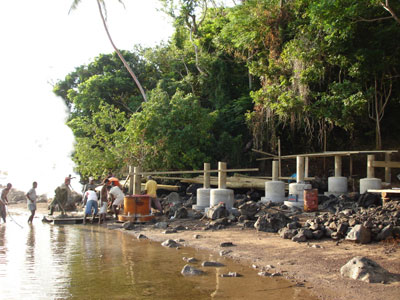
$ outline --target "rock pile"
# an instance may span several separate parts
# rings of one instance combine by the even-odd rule
[[[349,208],[343,207],[343,210],[338,209],[336,213],[327,212],[319,215],[312,219],[307,220],[301,228],[292,224],[288,224],[286,228],[282,228],[279,232],[282,238],[290,238],[295,241],[304,242],[309,239],[319,239],[323,237],[327,237],[336,240],[345,238],[347,240],[355,241],[361,243],[368,243],[371,241],[379,241],[394,237],[400,237],[400,202],[395,201],[391,201],[379,206],[372,206],[365,208],[356,204]]]

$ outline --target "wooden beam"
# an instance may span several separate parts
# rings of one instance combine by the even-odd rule
[[[136,174],[141,175],[155,175],[182,174],[201,174],[206,172],[211,173],[217,173],[221,171],[217,170],[211,170],[207,171],[203,170],[194,170],[192,171],[162,171],[144,172],[140,172]],[[223,171],[229,173],[234,172],[252,172],[259,171],[259,169],[257,168],[250,168],[246,169],[227,169]]]
[[[400,162],[392,161],[373,161],[372,166],[375,167],[393,168],[400,168]]]
[[[273,154],[266,152],[254,149],[252,149],[252,151],[258,153],[266,155],[275,157],[277,155]]]

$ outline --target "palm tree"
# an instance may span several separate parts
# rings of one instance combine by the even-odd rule
[[[140,91],[145,102],[147,102],[147,100],[145,92],[139,81],[131,68],[126,61],[121,53],[115,45],[112,39],[107,26],[106,19],[105,15],[107,15],[107,12],[104,0],[96,0],[98,5],[99,12],[105,29],[106,33],[111,44],[117,54],[125,67],[133,79]],[[76,9],[79,4],[82,0],[74,0],[71,7],[69,11]],[[123,0],[117,0],[123,5],[125,4],[121,1]]]

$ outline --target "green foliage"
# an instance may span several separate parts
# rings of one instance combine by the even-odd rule
[[[204,162],[226,161],[232,167],[245,167],[253,162],[246,153],[252,147],[272,152],[276,149],[277,138],[281,137],[282,153],[322,150],[322,135],[332,133],[329,139],[334,147],[371,147],[371,136],[380,129],[384,139],[389,140],[400,127],[393,119],[400,111],[400,25],[377,0],[360,1],[350,0],[295,0],[291,1],[249,0],[230,8],[214,6],[215,1],[197,0],[163,0],[164,10],[173,20],[175,31],[170,41],[152,48],[135,48],[134,52],[123,52],[126,58],[137,74],[148,94],[148,102],[143,103],[140,93],[116,54],[108,55],[101,54],[86,66],[78,67],[54,86],[54,92],[63,98],[70,111],[68,123],[77,139],[74,156],[78,171],[85,175],[102,174],[110,169],[121,170],[128,165],[139,165],[146,169],[184,169],[201,168]],[[394,12],[400,12],[400,3],[391,0],[390,5]]]

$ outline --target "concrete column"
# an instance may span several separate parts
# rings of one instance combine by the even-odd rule
[[[273,160],[272,163],[272,181],[278,181],[279,173],[279,162],[275,160]]]
[[[390,183],[391,183],[391,168],[389,167],[385,167],[385,182]],[[387,163],[391,161],[391,156],[390,158],[391,154],[389,153],[385,153],[385,162]]]
[[[373,155],[368,155],[367,162],[367,178],[374,178],[375,176],[374,172],[373,161],[375,160],[375,156]]]
[[[226,182],[227,177],[226,173],[227,165],[225,162],[218,162],[218,188],[221,189],[226,189]]]
[[[297,161],[296,170],[296,181],[297,183],[301,183],[304,182],[304,157],[300,156],[297,156],[296,161]]]
[[[133,194],[134,186],[134,182],[133,167],[131,166],[129,166],[129,195],[132,195]]]
[[[210,188],[210,173],[205,171],[209,171],[210,169],[210,163],[204,163],[204,177],[203,188]]]
[[[134,167],[134,179],[133,194],[136,195],[141,194],[141,175],[137,173],[139,173],[141,172],[141,168],[139,167]]]
[[[335,177],[341,177],[342,175],[342,156],[335,156]]]
[[[309,157],[305,157],[305,166],[304,177],[307,178],[309,177]]]

